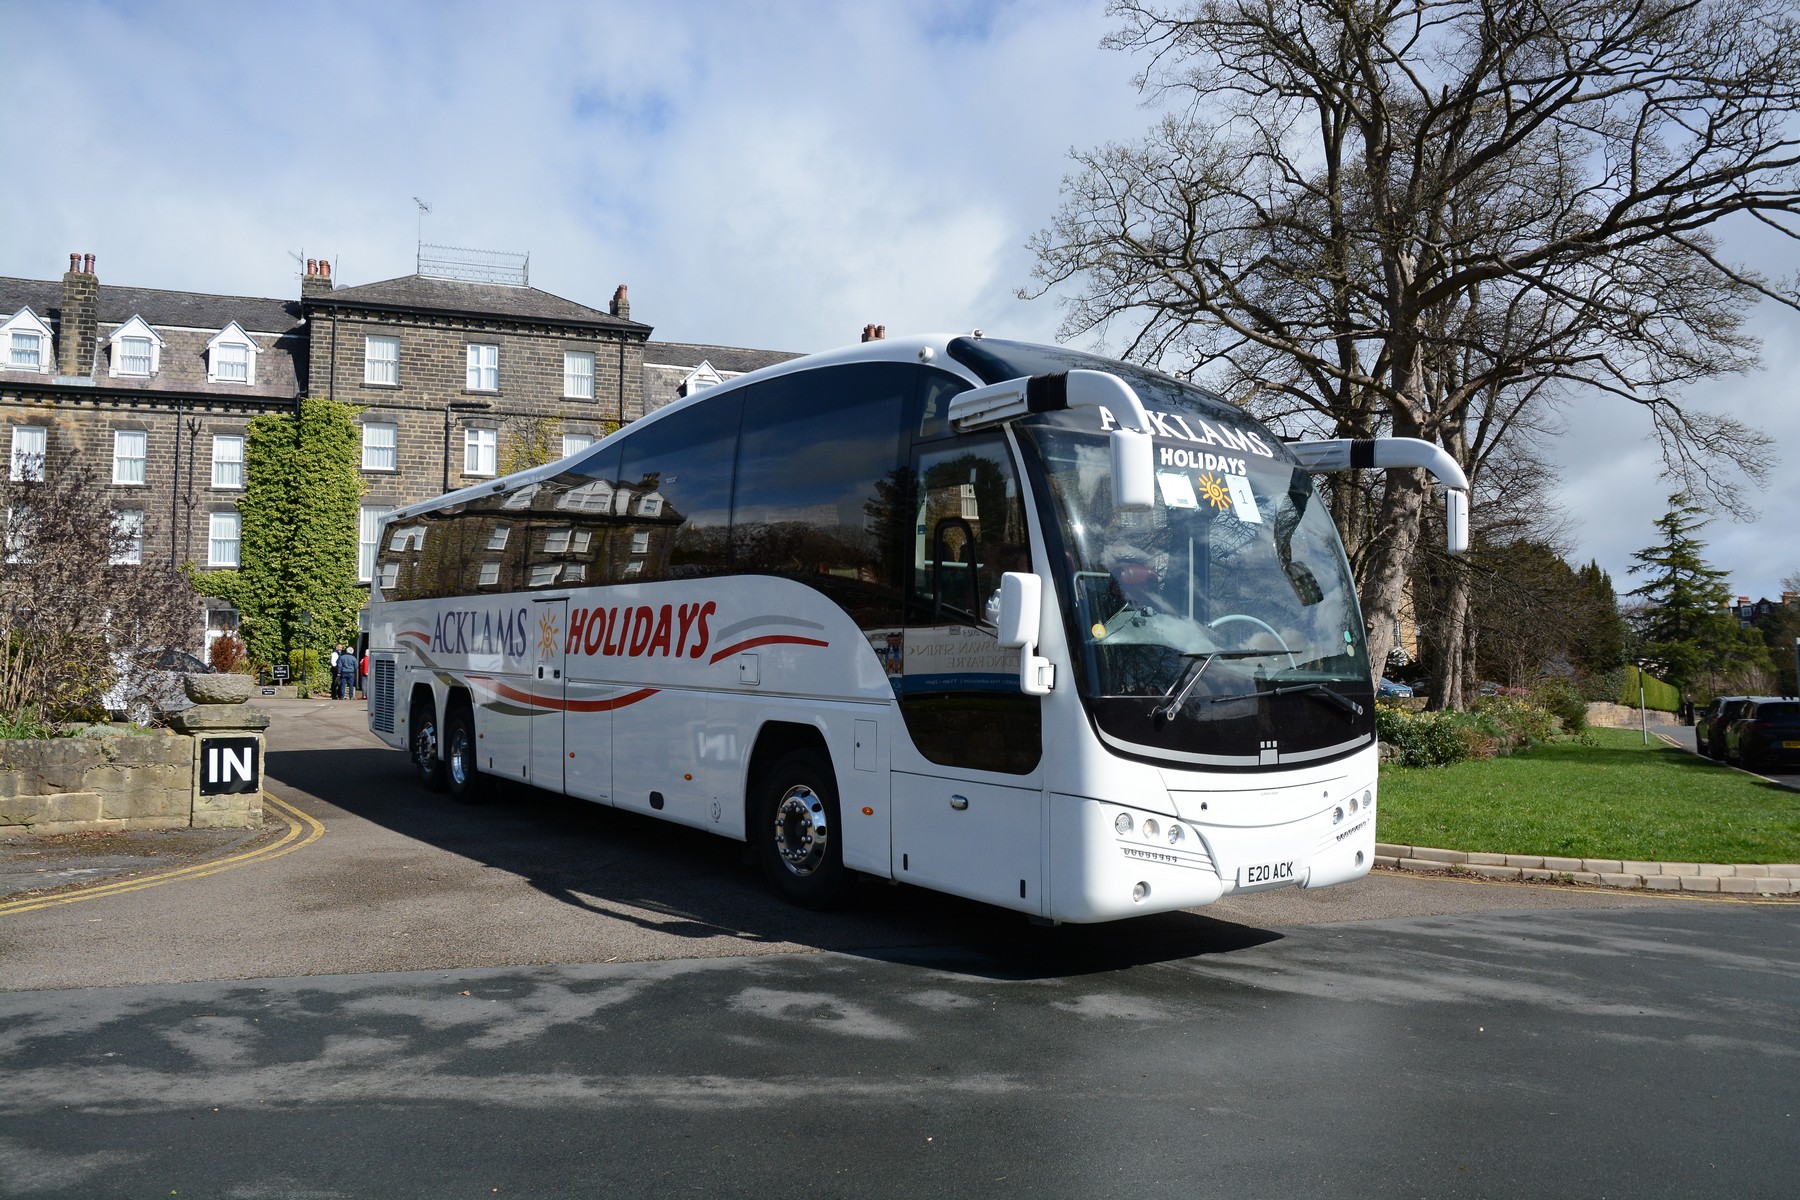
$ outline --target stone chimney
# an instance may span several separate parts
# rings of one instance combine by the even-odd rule
[[[872,322],[864,326],[860,340],[865,343],[876,340],[885,340],[886,332],[885,325],[877,325]]]
[[[331,272],[331,265],[328,259],[310,259],[306,259],[306,272],[302,282],[301,296],[302,300],[330,294],[334,287]]]
[[[628,296],[627,286],[621,283],[616,289],[609,304],[609,313],[613,316],[622,320],[629,320],[631,311]]]
[[[71,253],[68,272],[62,278],[62,296],[58,336],[58,373],[64,376],[89,377],[93,375],[97,338],[98,282],[94,270],[94,256]]]

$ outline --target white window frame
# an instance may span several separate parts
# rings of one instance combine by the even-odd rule
[[[365,422],[362,426],[362,450],[361,469],[365,471],[393,472],[397,470],[397,458],[398,424],[390,422]]]
[[[208,369],[207,382],[249,386],[255,383],[256,343],[234,320],[207,343]],[[227,373],[225,367],[239,365],[243,368],[241,378],[234,372]],[[227,358],[227,351],[241,352],[241,362]]]
[[[498,430],[491,428],[465,428],[465,461],[463,474],[467,475],[492,477],[497,474],[497,460]]]
[[[112,377],[129,378],[151,378],[160,372],[160,354],[164,344],[159,334],[140,316],[134,314],[111,334],[107,340],[110,352],[110,373]],[[142,370],[128,364],[127,349],[139,342],[146,342],[147,359]]]
[[[466,389],[470,391],[495,392],[499,391],[499,345],[492,343],[469,343],[466,347]]]
[[[141,565],[143,560],[144,526],[144,509],[113,510],[112,516],[114,537],[124,533],[130,539],[122,551],[116,548],[109,556],[110,565]]]
[[[142,430],[114,430],[113,468],[112,482],[116,485],[131,486],[147,486],[147,432]],[[127,453],[128,449],[136,449],[136,455]]]
[[[561,438],[562,457],[567,458],[593,445],[596,440],[592,435],[576,433],[564,433]]]
[[[390,335],[365,335],[365,361],[364,384],[374,386],[399,387],[399,337]]]
[[[395,510],[393,505],[363,505],[359,507],[358,583],[369,583],[373,578],[378,547],[381,521]]]
[[[214,512],[209,515],[208,568],[238,568],[241,564],[241,515],[235,510],[227,512]]]
[[[564,398],[592,400],[595,396],[595,373],[596,357],[594,352],[564,351]]]
[[[0,324],[0,370],[44,374],[49,373],[54,365],[54,344],[52,330],[28,307],[24,307]],[[18,364],[13,361],[15,350],[14,338],[32,338],[36,339],[37,359],[36,363]]]
[[[35,425],[15,425],[11,427],[10,446],[10,478],[15,481],[31,479],[42,480],[48,449],[47,426]],[[38,461],[31,467],[26,466],[26,460],[34,455]]]
[[[245,436],[240,434],[213,434],[212,439],[212,473],[211,486],[216,489],[242,490],[244,483]]]

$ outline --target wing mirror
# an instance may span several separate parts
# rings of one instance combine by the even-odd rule
[[[1001,578],[999,618],[997,622],[998,643],[1003,648],[1020,650],[1019,678],[1021,690],[1028,695],[1047,695],[1054,687],[1055,665],[1035,653],[1042,618],[1042,579],[1033,573],[1005,572]]]

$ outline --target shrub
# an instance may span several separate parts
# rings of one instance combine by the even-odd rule
[[[1381,704],[1376,711],[1378,737],[1395,751],[1399,765],[1409,767],[1442,765],[1461,760],[1469,755],[1470,745],[1464,739],[1458,714],[1422,712],[1416,713]]]
[[[1555,719],[1549,711],[1517,696],[1502,695],[1483,698],[1476,702],[1475,713],[1491,721],[1498,741],[1509,747],[1549,740],[1557,732]]]
[[[1533,703],[1551,713],[1562,721],[1565,732],[1575,735],[1584,732],[1587,726],[1587,708],[1581,692],[1571,680],[1558,677],[1541,679],[1531,690]]]
[[[209,652],[210,664],[217,673],[237,673],[247,669],[246,650],[243,642],[233,634],[223,634],[214,641]]]

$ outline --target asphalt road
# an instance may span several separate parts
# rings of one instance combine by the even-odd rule
[[[1800,1176],[1800,907],[1384,876],[1315,894],[1290,891],[1117,925],[1037,930],[1015,916],[905,888],[868,885],[844,914],[803,914],[773,901],[731,843],[531,792],[466,807],[417,791],[397,753],[373,747],[354,705],[280,707],[269,760],[274,792],[309,819],[227,870],[0,917],[0,1196],[193,1196],[985,1195],[1666,1196],[1768,1193]]]

